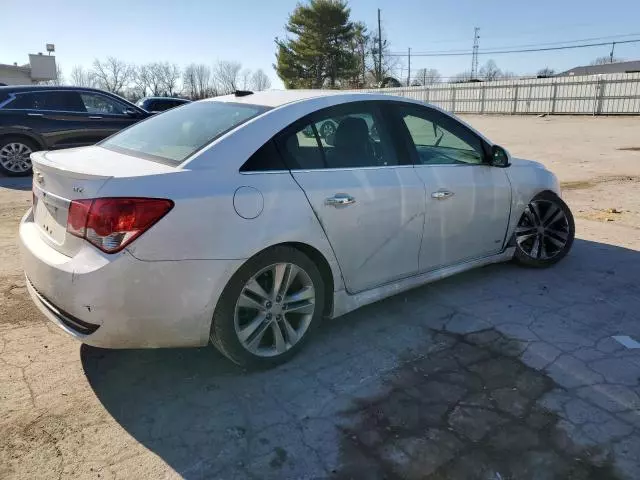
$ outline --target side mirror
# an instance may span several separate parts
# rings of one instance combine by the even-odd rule
[[[497,145],[493,145],[491,152],[490,164],[495,167],[504,168],[509,167],[511,163],[511,158],[509,153],[504,148]]]
[[[136,110],[132,108],[128,108],[124,111],[125,115],[126,115],[130,117],[135,117],[133,118],[140,116],[139,112]]]

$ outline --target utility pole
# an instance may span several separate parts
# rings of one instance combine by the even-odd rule
[[[612,44],[612,48],[610,54],[610,63],[613,63],[614,53],[614,51],[616,43],[617,42],[613,42]]]
[[[479,40],[480,36],[479,35],[480,28],[475,26],[474,31],[474,41],[472,53],[471,79],[473,80],[477,77],[478,69],[478,60]]]
[[[378,64],[378,81],[381,85],[383,80],[382,77],[382,50],[381,27],[381,11],[382,10],[378,9]]]
[[[411,77],[411,49],[409,46],[408,51],[408,68],[407,87],[411,86],[410,85]]]

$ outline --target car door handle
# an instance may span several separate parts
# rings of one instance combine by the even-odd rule
[[[27,113],[28,116],[37,117],[42,117],[45,115],[41,113]]]
[[[354,197],[350,195],[342,193],[338,193],[333,196],[326,199],[324,204],[328,206],[340,207],[347,206],[355,203],[356,201]]]
[[[445,190],[442,190],[434,192],[431,195],[432,198],[439,200],[443,200],[451,197],[455,194],[453,192]]]
[[[101,119],[104,117],[100,116],[90,116],[87,118],[92,119]]]

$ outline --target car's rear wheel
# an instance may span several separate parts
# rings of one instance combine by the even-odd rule
[[[0,139],[0,171],[8,176],[25,176],[30,175],[32,171],[32,167],[30,158],[30,154],[38,149],[34,143],[26,139],[18,137],[4,137]]]
[[[516,245],[515,260],[521,264],[534,267],[545,267],[555,264],[565,256],[571,248],[575,234],[575,226],[573,216],[569,208],[561,198],[550,192],[544,192],[533,198],[526,208],[515,230],[515,237]]]
[[[270,367],[287,361],[301,349],[321,320],[325,297],[324,283],[318,268],[306,255],[292,247],[281,246],[269,249],[254,257],[239,269],[225,288],[215,310],[211,332],[212,343],[225,355],[239,365],[250,367]]]

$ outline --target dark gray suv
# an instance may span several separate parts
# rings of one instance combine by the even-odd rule
[[[96,89],[73,87],[49,86],[0,86],[0,173],[11,176],[31,175],[30,154],[34,151],[77,147],[93,144],[140,120],[148,117],[150,113],[116,95]]]

